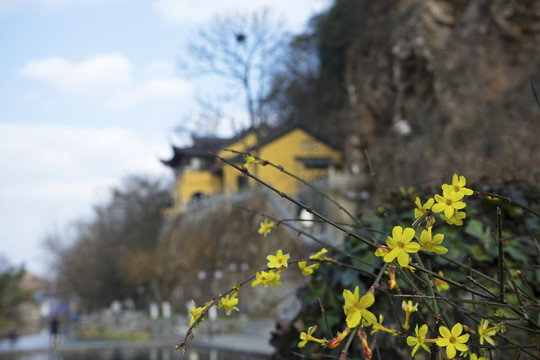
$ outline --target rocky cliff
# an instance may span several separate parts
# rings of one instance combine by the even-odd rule
[[[418,185],[449,178],[453,172],[464,174],[472,181],[516,177],[537,181],[540,173],[540,156],[536,156],[540,127],[540,107],[532,89],[540,90],[540,1],[530,0],[424,0],[348,1],[356,19],[350,30],[354,36],[346,52],[344,84],[347,90],[349,115],[347,126],[352,131],[347,140],[347,153],[351,164],[365,165],[364,148],[369,150],[381,182],[385,185]]]

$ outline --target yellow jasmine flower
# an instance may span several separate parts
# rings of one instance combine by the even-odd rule
[[[444,238],[444,234],[437,234],[432,237],[432,228],[430,225],[427,230],[423,230],[419,239],[418,240],[421,246],[421,250],[438,253],[439,254],[446,254],[448,251],[448,249],[442,246],[439,246],[442,242]]]
[[[323,261],[327,258],[323,255],[328,252],[327,249],[323,248],[320,251],[315,254],[311,256],[310,257],[311,260],[313,260]]]
[[[301,340],[298,344],[298,348],[302,348],[306,345],[308,341],[314,341],[324,346],[329,342],[325,339],[319,339],[312,336],[312,335],[315,331],[317,327],[318,326],[312,326],[308,328],[308,332],[303,332],[299,335]]]
[[[278,285],[283,285],[281,284],[283,283],[279,282],[280,275],[272,270],[271,270],[267,272],[263,271],[259,272],[256,273],[256,278],[257,279],[252,282],[252,287],[254,287],[260,284],[261,284],[265,287],[269,286],[267,285],[273,285],[271,286],[276,287]]]
[[[438,213],[443,212],[447,218],[451,218],[457,210],[463,209],[466,205],[464,202],[460,201],[464,195],[462,192],[455,192],[448,188],[443,189],[443,196],[436,194],[434,199],[438,202],[432,206],[432,212]]]
[[[383,257],[391,251],[392,250],[388,247],[384,246],[379,246],[376,251],[375,254],[375,256],[379,257]]]
[[[389,279],[390,277],[389,284],[389,289],[391,290],[397,286],[397,282],[395,274],[396,268],[394,264],[391,264],[389,267]],[[399,286],[398,289],[399,291]]]
[[[280,274],[279,272],[275,272],[273,277],[271,281],[270,280],[270,285],[273,287],[275,287],[283,285],[279,280],[280,280]]]
[[[320,261],[323,261],[328,258],[323,255],[327,252],[327,249],[323,248],[318,252],[310,257],[309,259],[318,261],[308,266],[307,265],[307,261],[299,261],[298,265],[304,276],[308,276],[312,274],[314,270],[319,268],[320,264]]]
[[[466,180],[464,176],[459,176],[456,174],[453,175],[452,183],[451,185],[447,184],[443,184],[442,186],[442,190],[449,189],[457,193],[461,193],[466,196],[471,195],[473,194],[473,190],[470,189],[465,187],[466,183]]]
[[[343,309],[346,316],[346,320],[348,328],[354,328],[359,325],[361,320],[364,319],[367,323],[372,324],[377,322],[375,315],[367,310],[375,301],[374,295],[368,292],[368,293],[360,298],[359,295],[359,288],[356,286],[354,293],[346,289],[343,292],[343,296],[345,300]]]
[[[328,344],[328,348],[332,349],[336,347],[348,336],[351,331],[351,329],[347,327],[346,327],[344,331],[342,332],[338,332],[338,335],[334,338],[330,340]]]
[[[367,341],[367,335],[363,327],[361,326],[358,332],[358,334],[362,343],[364,354],[365,355],[367,359],[371,359],[372,355],[372,352]]]
[[[265,238],[272,229],[277,228],[277,224],[276,223],[272,221],[267,221],[269,220],[265,218],[264,220],[265,221],[260,223],[260,227],[258,231],[259,234],[263,234]]]
[[[419,251],[421,246],[415,242],[411,242],[415,235],[414,229],[410,228],[406,228],[404,229],[400,226],[395,226],[392,231],[392,237],[388,237],[386,242],[391,251],[384,256],[383,260],[386,262],[391,262],[397,258],[398,262],[401,267],[406,267],[409,263],[409,257],[408,253],[414,253]]]
[[[491,337],[495,335],[497,331],[497,327],[493,327],[489,328],[489,324],[488,320],[484,319],[482,319],[478,327],[478,333],[480,337],[480,344],[483,345],[484,341],[484,340],[490,344],[495,345],[494,341]]]
[[[432,207],[434,203],[434,199],[433,198],[429,198],[423,206],[420,201],[419,197],[416,197],[415,203],[417,207],[414,211],[414,215],[415,219],[417,219],[421,217],[426,211],[431,210]]]
[[[435,283],[437,290],[439,293],[444,290],[448,290],[449,288],[449,286],[447,282],[441,279],[435,278]],[[439,275],[444,276],[443,272],[441,271],[438,272]]]
[[[231,315],[229,314],[234,310],[240,311],[239,310],[236,306],[238,303],[238,298],[236,298],[237,294],[235,291],[233,294],[225,296],[220,301],[220,307],[221,307],[226,311],[227,315]]]
[[[276,254],[277,255],[269,255],[267,256],[267,260],[269,261],[267,265],[269,268],[274,268],[278,269],[283,268],[287,268],[288,266],[288,260],[290,256],[289,254],[283,254],[282,250],[278,250]]]
[[[416,271],[416,268],[415,268],[409,264],[404,268],[406,268],[413,273]],[[409,263],[411,261],[410,257],[409,259]]]
[[[463,327],[460,323],[456,323],[453,327],[451,331],[447,328],[443,326],[439,326],[439,331],[442,337],[437,338],[436,343],[439,347],[446,347],[446,354],[450,360],[456,356],[456,350],[463,351],[468,351],[468,347],[464,344],[469,340],[470,335],[468,334],[461,335]]]
[[[203,307],[196,307],[194,303],[190,311],[190,312],[192,316],[189,325],[192,326],[197,321],[203,311],[205,311],[207,307],[207,305]],[[201,318],[201,322],[203,319],[205,318]],[[195,326],[198,327],[198,326],[199,325]]]
[[[302,275],[307,276],[312,275],[315,268],[316,269],[318,266],[318,264],[313,264],[309,266],[305,266],[307,265],[307,262],[305,261],[301,261],[299,262],[298,263],[299,268],[302,272]]]
[[[376,332],[381,331],[387,332],[395,336],[399,334],[399,332],[395,330],[387,328],[386,327],[382,325],[383,319],[384,319],[382,314],[379,314],[379,322],[373,323],[373,325],[371,333],[372,334]]]
[[[417,311],[418,309],[418,303],[417,303],[413,305],[412,300],[409,300],[407,303],[404,299],[402,303],[402,308],[405,312],[406,314],[406,318],[403,327],[406,332],[409,328],[409,322],[410,314]]]
[[[505,334],[506,330],[505,322],[501,322],[499,323],[494,326],[497,330],[498,331]]]
[[[412,348],[411,356],[415,357],[414,356],[417,350],[420,346],[425,350],[430,353],[430,349],[427,347],[426,342],[426,336],[428,329],[428,328],[427,324],[422,325],[419,330],[417,323],[415,330],[415,332],[416,336],[408,336],[407,338],[407,342],[408,346],[414,346],[413,350]]]
[[[255,157],[251,155],[247,155],[246,157],[245,155],[246,163],[245,162],[244,166],[247,167],[251,164],[264,164],[264,162],[256,159]]]
[[[441,218],[447,222],[450,225],[462,226],[463,224],[463,220],[466,216],[466,213],[461,211],[455,211],[453,215],[451,217],[447,217],[443,214],[441,214]]]

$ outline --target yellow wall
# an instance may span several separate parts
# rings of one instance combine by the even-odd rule
[[[337,163],[341,163],[341,154],[336,150],[321,142],[301,129],[297,128],[272,142],[261,148],[259,156],[277,165],[281,165],[286,170],[307,181],[310,181],[327,173],[327,169],[306,169],[302,162],[296,161],[296,157],[306,157],[321,158],[328,157],[332,159]],[[301,185],[297,181],[278,170],[268,166],[254,165],[258,167],[258,177],[264,181],[270,183],[281,191],[288,193],[295,193]]]
[[[183,173],[177,184],[177,193],[179,194],[178,198],[182,204],[188,204],[195,193],[201,193],[207,196],[210,196],[215,194],[221,192],[221,181],[220,177],[212,173],[205,171],[188,171]]]
[[[226,197],[233,193],[235,193],[239,191],[238,181],[239,177],[243,177],[242,173],[227,164],[223,164],[222,168],[223,174],[223,192]],[[228,149],[240,152],[245,152],[256,144],[257,138],[256,132],[252,131],[238,141],[226,147]],[[230,151],[222,150],[217,154],[225,159],[230,159],[241,156]],[[242,164],[245,162],[243,159]]]
[[[306,169],[302,163],[296,160],[297,157],[330,158],[336,163],[341,163],[341,153],[316,139],[303,130],[297,128],[277,139],[261,147],[256,155],[277,165],[281,165],[286,170],[300,177],[306,181],[310,181],[327,173],[327,169]],[[239,178],[245,177],[242,173],[223,162],[222,169],[222,177],[203,171],[184,172],[180,179],[178,179],[175,190],[175,208],[186,205],[195,193],[204,193],[207,197],[221,192],[226,196],[239,191]],[[271,166],[250,165],[249,171],[279,190],[294,195],[302,184]],[[252,132],[245,137],[226,148],[242,152],[255,144],[256,135]],[[218,154],[223,157],[230,159],[239,155],[222,150]],[[250,179],[249,186],[257,186],[254,180]]]

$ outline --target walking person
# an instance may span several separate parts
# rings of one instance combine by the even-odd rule
[[[50,334],[50,338],[52,347],[56,348],[58,347],[60,343],[60,339],[59,330],[60,324],[59,320],[57,316],[53,316],[50,321],[50,327],[49,325]]]
[[[17,340],[18,337],[16,329],[12,327],[9,331],[8,336],[10,347],[10,348],[12,351],[15,347]]]

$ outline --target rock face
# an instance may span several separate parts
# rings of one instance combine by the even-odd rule
[[[355,29],[355,39],[347,51],[345,77],[349,103],[351,134],[348,141],[349,162],[365,164],[363,149],[368,148],[382,185],[418,185],[446,180],[456,171],[473,181],[488,177],[492,179],[524,178],[537,181],[540,173],[540,156],[536,156],[540,121],[540,107],[533,93],[532,86],[540,93],[540,2],[532,0],[507,1],[503,0],[400,0],[362,1],[354,5],[358,20]]]

